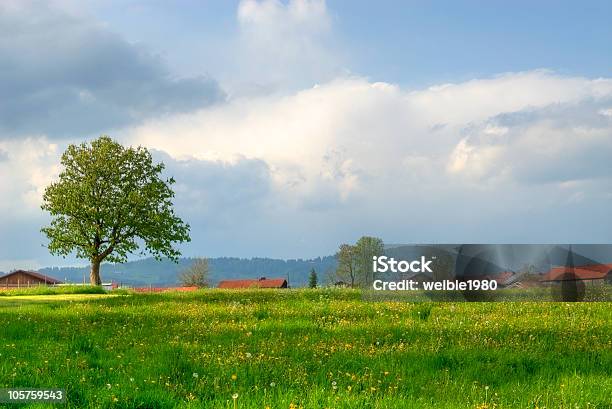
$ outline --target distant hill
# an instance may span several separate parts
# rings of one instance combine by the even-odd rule
[[[235,258],[231,257],[209,258],[210,273],[209,280],[214,287],[221,279],[227,279],[269,277],[288,277],[290,286],[295,287],[307,286],[309,272],[314,268],[322,282],[327,272],[335,270],[337,261],[334,256],[328,256],[309,259],[291,259],[287,260],[266,258]],[[160,261],[150,258],[119,264],[102,264],[101,273],[103,281],[108,282],[112,281],[129,285],[148,286],[146,285],[161,286],[174,285],[179,283],[179,275],[181,271],[190,266],[194,259],[190,258],[181,258],[177,264],[167,259]],[[51,267],[40,269],[39,272],[67,282],[81,282],[89,280],[89,266],[81,267]]]

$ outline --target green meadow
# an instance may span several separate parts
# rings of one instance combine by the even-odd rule
[[[191,293],[121,294],[106,296],[47,295],[41,298],[0,297],[0,387],[65,388],[68,400],[64,407],[77,408],[539,408],[612,408],[612,309],[610,303],[495,302],[491,303],[368,301],[359,290],[204,290]],[[59,407],[47,404],[29,407]]]

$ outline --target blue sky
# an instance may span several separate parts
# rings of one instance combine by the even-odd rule
[[[8,0],[0,6],[0,195],[11,199],[0,204],[0,270],[81,263],[71,258],[64,260],[47,254],[39,230],[49,219],[39,208],[43,188],[57,176],[60,155],[67,145],[108,133],[123,143],[147,145],[177,179],[176,211],[192,225],[192,242],[181,249],[189,256],[245,256],[308,257],[333,253],[339,244],[370,233],[390,242],[471,242],[526,243],[611,242],[612,218],[608,217],[612,196],[612,52],[612,4],[605,2],[388,2],[299,0],[281,1],[27,1]]]
[[[605,1],[576,2],[572,1],[519,1],[513,2],[485,1],[380,1],[375,6],[369,1],[328,1],[327,8],[333,22],[334,34],[350,60],[350,70],[376,80],[392,82],[407,86],[420,86],[497,74],[502,72],[549,68],[561,73],[590,76],[604,76],[609,73],[612,62],[609,46],[612,35],[612,3]],[[180,72],[189,74],[197,70],[210,70],[210,63],[218,58],[217,51],[227,37],[233,36],[237,28],[235,16],[239,1],[201,1],[151,2],[128,2],[132,6],[118,6],[114,3],[92,7],[92,12],[132,41],[143,42],[164,53]]]

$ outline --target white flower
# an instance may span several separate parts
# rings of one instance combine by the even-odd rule
[[[238,397],[238,393],[234,393],[232,396],[232,397],[235,401]]]
[[[199,378],[199,374],[194,372],[193,375],[192,373],[193,378]]]
[[[251,358],[252,356],[253,355],[249,352],[248,352],[245,354],[247,358]]]

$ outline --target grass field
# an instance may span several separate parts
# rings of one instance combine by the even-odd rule
[[[224,291],[208,290],[191,293],[142,294],[101,298],[47,298],[41,301],[0,299],[0,387],[65,387],[69,398],[68,407],[85,408],[482,408],[612,408],[612,303],[445,303],[365,302],[360,292],[351,290]]]
[[[40,286],[17,288],[4,288],[0,287],[0,297],[28,296],[35,295],[57,295],[61,294],[65,295],[70,294],[106,294],[106,291],[102,287],[85,285],[87,286],[74,285],[58,286],[53,287],[40,285]]]

